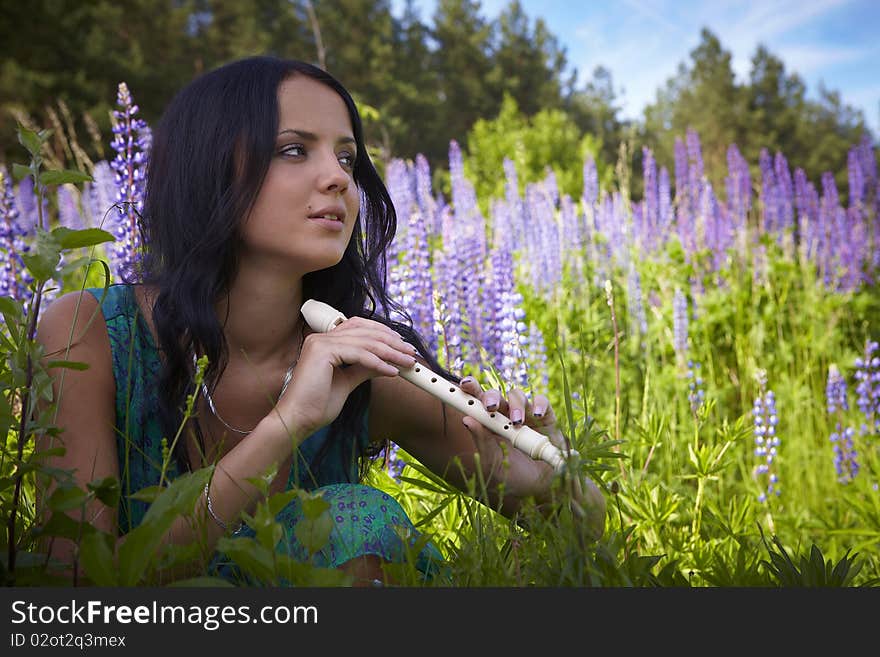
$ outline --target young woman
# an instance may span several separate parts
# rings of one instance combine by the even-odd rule
[[[462,489],[478,461],[494,495],[503,482],[504,497],[490,502],[511,515],[525,498],[546,499],[553,476],[552,468],[514,449],[501,449],[503,439],[397,376],[418,360],[453,381],[458,378],[440,366],[411,327],[388,319],[388,308],[400,310],[385,292],[384,253],[397,228],[392,202],[366,151],[359,114],[348,92],[326,72],[302,62],[257,56],[232,63],[199,77],[176,95],[154,130],[143,213],[144,254],[137,281],[59,297],[43,315],[37,336],[49,354],[65,350],[74,335],[68,359],[90,363],[90,369],[54,376],[64,453],[54,464],[73,471],[80,484],[110,475],[122,481],[123,498],[117,510],[94,503],[87,518],[97,527],[122,537],[140,523],[147,505],[127,499],[127,494],[159,482],[163,438],[176,435],[187,395],[197,392],[196,417],[189,420],[173,454],[173,475],[215,463],[215,472],[196,511],[208,519],[208,544],[237,527],[242,512],[252,512],[260,494],[248,480],[277,468],[269,493],[297,486],[319,491],[331,505],[334,527],[328,546],[312,556],[292,532],[302,512],[295,501],[280,513],[285,535],[278,548],[298,558],[351,573],[354,584],[383,580],[382,564],[405,558],[400,529],[414,529],[400,506],[385,493],[358,483],[364,458],[389,439]],[[469,379],[461,385],[486,405],[563,443],[547,398],[512,390],[507,399]],[[327,333],[312,333],[299,311],[307,298],[326,302],[349,318]],[[594,483],[586,480],[579,495],[588,529],[597,537],[604,528],[605,501]],[[190,518],[180,517],[165,538],[180,545],[197,539]],[[419,555],[418,568],[430,576],[442,557],[430,544]],[[194,390],[195,361],[204,354],[209,363],[202,388]],[[75,545],[57,541],[52,556],[72,564]]]

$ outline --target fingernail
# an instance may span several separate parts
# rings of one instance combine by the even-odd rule
[[[499,403],[499,400],[493,396],[489,396],[487,400],[486,406],[487,410],[494,411],[497,407]]]
[[[536,417],[543,417],[544,413],[546,412],[546,408],[537,408],[533,411],[533,415]]]
[[[522,411],[519,409],[514,409],[511,413],[511,419],[514,424],[520,424],[522,421]]]
[[[460,382],[460,385],[469,385],[473,380],[473,378],[469,376],[462,378]]]

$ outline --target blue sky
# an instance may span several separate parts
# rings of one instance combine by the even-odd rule
[[[862,111],[876,139],[880,139],[880,0],[718,0],[699,2],[695,0],[520,0],[532,23],[540,16],[566,50],[569,66],[578,68],[580,84],[589,79],[595,66],[602,65],[611,71],[615,86],[619,91],[623,118],[637,118],[646,104],[654,100],[658,88],[675,73],[680,62],[689,61],[689,52],[698,45],[701,27],[707,27],[720,38],[723,47],[732,54],[733,68],[741,82],[747,79],[752,54],[760,43],[784,61],[788,73],[797,72],[806,84],[808,97],[817,98],[819,85],[839,91],[844,102]],[[482,15],[494,19],[507,4],[508,0],[482,0]],[[430,24],[437,0],[415,0],[423,21]],[[399,16],[405,1],[391,0],[394,13]]]

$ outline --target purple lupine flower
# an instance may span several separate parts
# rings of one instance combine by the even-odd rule
[[[642,235],[643,247],[649,252],[656,248],[660,239],[660,219],[659,196],[656,162],[650,149],[643,146],[644,207],[643,214],[643,221],[645,229]]]
[[[547,386],[549,379],[547,363],[546,344],[542,333],[536,323],[532,321],[529,323],[528,332],[528,342],[529,358],[533,365],[534,370],[541,373],[541,382],[545,390]],[[534,383],[530,382],[529,385],[531,391],[535,391],[536,387]],[[526,385],[522,382],[521,387]]]
[[[389,296],[405,306],[408,300],[404,298],[406,293],[403,280],[406,276],[407,266],[404,260],[405,247],[404,243],[412,203],[414,199],[411,190],[409,175],[405,162],[396,158],[390,162],[386,170],[386,186],[391,197],[397,218],[397,230],[394,238],[386,249],[386,259]],[[392,317],[399,320],[399,317]]]
[[[581,218],[578,214],[576,205],[568,194],[563,194],[560,203],[560,210],[561,232],[564,239],[567,262],[572,264],[574,280],[584,282],[584,261],[586,240],[587,236],[585,232]]]
[[[648,330],[642,292],[640,276],[634,264],[630,264],[629,273],[627,279],[627,296],[629,316],[631,321],[632,333],[637,334],[646,335]]]
[[[431,176],[428,159],[420,153],[416,155],[415,166],[415,188],[418,206],[426,227],[427,234],[433,236],[439,233],[439,228],[437,208],[438,204],[432,193]]]
[[[85,222],[77,207],[77,201],[74,193],[69,185],[60,185],[57,191],[58,217],[59,225],[75,230],[85,228]]]
[[[807,178],[803,169],[797,168],[795,172],[795,203],[797,214],[798,237],[800,241],[800,256],[805,264],[813,259],[818,251],[821,250],[824,233],[821,229],[819,207],[819,197],[814,185]]]
[[[835,456],[834,461],[839,483],[846,484],[854,480],[860,469],[857,452],[853,439],[856,431],[851,427],[843,427],[838,421],[835,432],[830,433],[830,442],[832,442]]]
[[[728,175],[725,182],[728,202],[727,200],[732,232],[736,235],[744,235],[751,201],[751,182],[748,164],[734,143],[728,147],[727,155]]]
[[[513,222],[512,213],[506,200],[495,198],[490,201],[490,219],[492,231],[492,243],[491,250],[504,249],[510,251],[514,250],[513,227]]]
[[[553,208],[557,207],[559,205],[560,195],[558,184],[555,172],[548,164],[545,168],[544,189]]]
[[[541,183],[535,183],[526,186],[526,203],[529,219],[525,240],[527,253],[526,260],[529,264],[529,269],[532,285],[541,293],[551,292],[557,288],[561,275],[561,264],[559,234],[550,197]]]
[[[145,121],[135,117],[139,110],[133,101],[125,81],[118,84],[117,104],[122,109],[113,111],[115,122],[113,129],[114,138],[111,145],[117,154],[110,164],[116,175],[117,200],[120,205],[113,232],[117,239],[111,247],[111,267],[115,276],[124,281],[134,280],[140,255],[141,240],[138,228],[138,218],[143,208],[146,166],[152,139],[151,132]]]
[[[675,204],[679,207],[687,203],[688,189],[687,181],[688,179],[688,156],[686,147],[684,142],[680,137],[676,136],[674,140],[674,167],[675,189]]]
[[[675,141],[675,179],[676,191],[675,195],[676,223],[677,232],[680,242],[688,260],[696,248],[696,242],[694,218],[694,209],[692,205],[689,184],[689,171],[687,150],[683,141],[677,137]]]
[[[460,370],[464,365],[466,356],[462,337],[465,332],[461,307],[461,280],[465,273],[461,261],[455,254],[444,249],[437,252],[436,257],[437,269],[439,276],[435,282],[434,301],[434,333],[442,337],[445,366],[452,371]]]
[[[37,193],[34,187],[33,176],[27,175],[19,183],[17,193],[15,193],[15,200],[20,230],[29,235],[34,234],[36,226],[40,225],[40,215],[37,204]],[[49,211],[48,198],[43,198],[42,208],[43,228],[46,228],[46,221]]]
[[[611,197],[611,214],[605,218],[612,221],[610,244],[612,249],[613,261],[622,267],[626,266],[632,246],[632,227],[630,221],[628,209],[628,202],[620,192],[615,192]]]
[[[386,167],[385,179],[386,187],[391,198],[394,209],[398,219],[398,228],[395,237],[395,241],[402,238],[405,233],[408,224],[407,220],[414,210],[417,194],[415,187],[415,182],[412,170],[403,159],[393,158]]]
[[[421,215],[416,198],[416,171],[401,160],[392,160],[387,170],[388,189],[397,214],[398,231],[386,255],[389,265],[389,292],[404,308],[412,320],[413,328],[424,338],[432,351],[436,349],[436,337],[433,331],[433,321],[431,263],[428,242],[428,226]]]
[[[478,346],[484,343],[485,308],[482,301],[482,293],[485,288],[486,273],[484,268],[485,242],[480,236],[462,237],[458,242],[458,256],[460,264],[460,271],[464,273],[462,283],[459,310],[462,314],[461,324],[464,330],[462,337],[466,345],[467,360],[475,366],[480,368],[482,359]]]
[[[523,300],[522,295],[516,290],[513,257],[507,249],[501,248],[493,251],[491,258],[490,278],[485,300],[489,314],[487,324],[487,334],[489,338],[486,345],[492,363],[499,371],[505,380],[516,380],[519,374],[518,368],[524,360],[522,346],[523,340],[525,311],[521,307]]]
[[[596,205],[599,199],[599,187],[598,174],[595,162],[592,156],[588,154],[585,158],[583,166],[583,188],[581,200],[583,205],[584,213],[589,219],[595,211]]]
[[[670,181],[668,169],[664,166],[659,170],[658,185],[658,220],[657,233],[659,240],[658,248],[664,245],[667,239],[673,220],[673,213],[670,188]]]
[[[850,207],[857,208],[861,206],[864,200],[865,182],[865,177],[862,171],[860,155],[858,151],[858,147],[853,147],[848,152],[847,162],[849,191],[849,201]]]
[[[583,166],[583,189],[581,197],[581,204],[583,223],[584,244],[586,248],[585,259],[589,261],[597,262],[599,258],[597,232],[598,221],[597,216],[599,204],[600,191],[597,171],[595,161],[591,155],[587,154]],[[598,279],[594,283],[598,283]]]
[[[450,311],[462,313],[461,325],[467,332],[462,338],[468,346],[464,357],[476,366],[481,361],[477,345],[482,343],[483,310],[480,291],[484,288],[486,259],[488,249],[487,244],[485,220],[479,209],[473,185],[465,178],[462,153],[457,141],[451,140],[449,151],[449,166],[452,196],[453,215],[455,222],[454,230],[444,230],[443,247],[447,254],[456,254],[462,277],[457,307],[450,302]]]
[[[475,235],[478,229],[481,233],[485,233],[485,221],[479,209],[474,188],[464,175],[464,169],[463,156],[459,145],[456,140],[451,140],[449,150],[449,168],[452,197],[451,202],[456,220],[457,229],[465,236]]]
[[[778,219],[777,231],[781,233],[788,230],[793,227],[794,223],[793,186],[790,170],[786,159],[781,152],[777,152],[774,158],[774,168],[777,190],[777,221]]]
[[[861,140],[858,145],[849,150],[848,164],[850,195],[848,212],[851,216],[851,222],[857,221],[863,233],[863,240],[858,243],[861,251],[860,258],[866,266],[863,275],[859,279],[870,283],[874,282],[876,273],[880,267],[880,185],[877,174],[877,165],[872,144],[870,138],[866,135]]]
[[[865,417],[865,423],[863,427],[863,432],[870,433],[877,433],[880,428],[880,357],[874,354],[878,348],[878,342],[867,339],[863,356],[855,360],[856,371],[854,376],[857,382],[856,390],[858,407]]]
[[[762,213],[761,232],[765,234],[773,234],[779,229],[779,203],[777,183],[772,159],[766,148],[762,148],[759,157],[759,167],[761,178],[759,197]]]
[[[822,195],[820,201],[820,222],[825,232],[826,238],[820,255],[820,270],[823,275],[823,283],[829,287],[835,287],[837,283],[837,269],[840,264],[840,245],[847,239],[846,230],[847,224],[845,211],[840,205],[839,198],[833,175],[829,172],[825,172],[822,176]]]
[[[689,190],[694,200],[698,200],[701,187],[701,182],[704,176],[704,167],[703,163],[700,139],[698,133],[694,130],[690,128],[686,132],[686,146],[688,158],[688,180]]]
[[[858,154],[859,168],[864,181],[863,186],[864,193],[863,202],[863,216],[872,223],[873,244],[869,245],[872,255],[870,259],[872,268],[880,268],[880,181],[878,177],[877,165],[873,143],[869,136],[864,134],[856,149]]]
[[[688,394],[688,399],[691,411],[694,415],[698,412],[705,402],[705,392],[703,384],[703,380],[700,374],[701,370],[701,363],[688,360],[687,364]]]
[[[0,296],[10,297],[26,305],[31,296],[29,285],[34,280],[26,269],[21,256],[30,250],[25,240],[28,234],[19,221],[20,216],[12,186],[5,169],[0,168]]]
[[[648,252],[647,244],[649,228],[647,224],[647,219],[645,215],[645,200],[630,203],[631,211],[631,219],[633,231],[633,241],[638,245],[639,251],[646,253]]]
[[[406,463],[399,455],[400,447],[395,443],[390,441],[386,455],[386,470],[391,478],[399,482]]]
[[[728,222],[723,213],[722,209],[715,196],[711,184],[708,180],[704,180],[701,208],[701,214],[704,222],[705,240],[706,245],[712,252],[711,270],[716,271],[721,268],[726,258],[728,248],[732,246],[733,238]]]
[[[780,496],[781,490],[775,466],[775,462],[780,444],[780,440],[776,432],[778,417],[775,396],[772,390],[767,389],[766,373],[761,370],[758,374],[759,393],[755,399],[752,411],[755,440],[754,454],[759,459],[754,471],[754,476],[761,489],[758,498],[760,502],[766,503],[771,495]]]
[[[859,470],[858,457],[853,440],[855,433],[854,429],[850,427],[844,427],[842,421],[844,411],[848,410],[847,391],[846,381],[835,364],[830,364],[826,386],[826,407],[829,415],[836,415],[835,429],[830,435],[829,439],[832,444],[835,456],[834,461],[839,483],[847,483],[853,480]]]
[[[677,211],[676,218],[679,238],[688,261],[698,248],[697,225],[697,215],[700,210],[704,172],[699,135],[694,131],[688,128],[684,142],[676,141],[675,159],[676,177],[676,201]]]
[[[519,193],[517,172],[513,161],[505,157],[503,163],[503,169],[505,173],[505,200],[496,204],[493,214],[493,248],[504,248],[513,251],[519,248],[524,232],[523,205]]]
[[[488,362],[496,367],[500,368],[503,341],[502,330],[510,325],[507,316],[514,311],[506,306],[507,296],[505,292],[509,281],[512,286],[512,273],[504,270],[512,269],[512,265],[505,262],[510,256],[510,251],[506,249],[493,249],[490,257],[486,289],[483,292],[483,302],[485,309],[484,335],[487,341],[482,345],[485,348]]]
[[[687,299],[680,288],[676,288],[673,297],[673,333],[674,339],[673,344],[675,353],[683,363],[686,359],[688,344],[688,304]]]
[[[103,228],[108,219],[112,223],[120,208],[116,201],[117,189],[113,170],[108,162],[103,160],[95,163],[92,172],[92,181],[84,183],[83,189],[82,200],[85,217],[84,222],[88,225]]]
[[[839,410],[843,411],[848,410],[847,391],[846,379],[842,376],[836,364],[830,364],[826,384],[826,400],[827,410],[829,414],[833,414]]]

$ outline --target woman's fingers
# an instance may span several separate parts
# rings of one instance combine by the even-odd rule
[[[380,366],[376,359],[383,361],[397,368],[410,368],[415,364],[417,351],[414,346],[407,342],[398,334],[388,327],[373,321],[357,317],[344,321],[328,333],[313,333],[306,338],[313,343],[319,343],[335,367],[350,366],[358,362],[369,368],[391,371]],[[365,350],[373,354],[376,358],[365,357],[359,350]]]
[[[509,408],[508,417],[515,426],[521,426],[531,412],[532,405],[524,391],[518,388],[510,389],[508,402]]]
[[[461,381],[461,386],[464,391],[480,399],[488,411],[501,413],[510,419],[514,426],[518,427],[524,424],[534,429],[548,438],[553,445],[567,453],[568,446],[565,437],[556,426],[557,419],[554,411],[547,397],[543,395],[535,395],[531,401],[525,391],[518,388],[511,389],[508,394],[508,399],[504,399],[498,390],[491,389],[483,391],[479,383],[472,377],[466,377]]]

